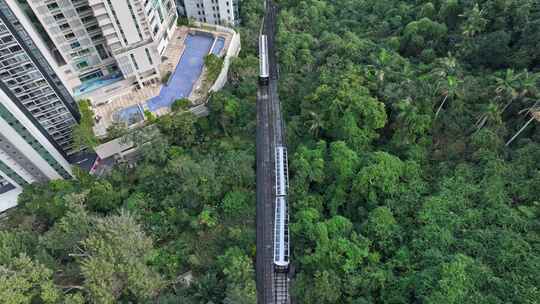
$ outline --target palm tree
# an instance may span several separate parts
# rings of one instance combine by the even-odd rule
[[[320,134],[320,132],[324,127],[324,120],[320,114],[313,111],[309,111],[308,113],[309,117],[305,122],[306,127],[307,126],[309,133],[316,137]]]
[[[534,74],[530,73],[526,70],[516,74],[513,69],[508,69],[503,77],[495,77],[496,86],[495,91],[499,98],[509,98],[509,100],[503,109],[503,112],[509,107],[512,102],[521,98],[530,97],[534,98],[538,92],[537,84],[540,79],[540,74]]]
[[[449,75],[457,75],[458,73],[459,66],[458,65],[457,59],[450,53],[448,53],[447,57],[442,58],[438,60],[438,66],[433,70],[433,74],[438,77],[441,78],[445,78]]]
[[[526,70],[520,73],[515,73],[514,69],[507,69],[505,73],[502,77],[495,77],[496,87],[495,86],[496,99],[508,98],[509,99],[499,112],[498,107],[490,103],[487,109],[488,109],[475,123],[477,131],[483,127],[489,119],[489,109],[493,109],[493,106],[497,108],[498,115],[502,115],[514,101],[518,100],[533,101],[537,94],[537,83],[540,78],[539,74],[532,74],[527,71]],[[533,104],[535,105],[529,106],[524,110],[520,111],[519,114],[526,112],[531,112],[536,107],[537,103]],[[533,120],[529,120],[526,125],[530,124]],[[519,132],[520,134],[524,129]]]
[[[447,76],[446,78],[446,82],[444,85],[445,88],[443,93],[444,97],[444,98],[437,110],[435,114],[435,119],[437,118],[440,112],[444,106],[448,99],[452,99],[457,95],[459,82],[461,82],[456,78],[458,77],[451,76]]]
[[[503,77],[495,77],[496,86],[495,91],[498,98],[503,98],[508,96],[509,100],[505,106],[503,107],[502,112],[504,112],[510,105],[519,95],[518,90],[519,86],[519,80],[522,74],[516,74],[513,69],[507,69]]]
[[[518,131],[507,141],[506,146],[508,146],[526,129],[534,120],[539,121],[540,121],[540,101],[538,101],[527,111],[529,115],[530,113],[530,118]]]
[[[499,109],[498,105],[494,103],[489,103],[483,112],[483,114],[477,121],[475,125],[476,129],[476,133],[477,132],[489,121],[495,122],[496,124],[500,124],[502,123],[501,112]]]
[[[472,10],[470,10],[459,16],[465,18],[462,28],[464,36],[471,38],[475,36],[484,30],[488,22],[488,20],[484,18],[485,13],[484,9],[479,8],[478,4],[475,4]]]

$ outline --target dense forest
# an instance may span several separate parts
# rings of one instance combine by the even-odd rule
[[[297,273],[293,291],[300,303],[540,303],[540,232],[538,192],[540,188],[540,133],[535,120],[509,146],[504,145],[539,110],[540,60],[540,6],[538,1],[517,0],[443,1],[354,0],[348,1],[281,1],[279,32],[282,99],[288,123],[288,138],[295,152],[291,156],[292,236]]]
[[[536,119],[540,106],[540,5],[535,0],[394,0],[292,1],[280,0],[279,30],[280,90],[290,152],[292,258],[295,270],[292,293],[297,303],[353,303],[540,303],[540,284],[540,134]],[[210,97],[210,116],[199,119],[182,110],[158,119],[154,126],[132,132],[128,137],[139,145],[141,157],[135,169],[121,166],[102,179],[78,171],[77,178],[28,186],[0,232],[0,303],[200,303],[253,304],[257,301],[254,278],[255,238],[255,109],[258,66],[256,44],[263,9],[261,0],[241,1],[243,51],[231,68],[228,87]]]

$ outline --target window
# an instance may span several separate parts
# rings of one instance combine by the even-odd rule
[[[91,37],[92,41],[95,41],[93,42],[103,39],[103,36],[101,34],[97,34],[97,35]]]
[[[11,36],[4,36],[6,37],[2,37],[1,39],[3,43],[8,43],[12,41],[13,41],[13,37]]]
[[[75,34],[72,32],[69,33],[64,35],[65,39],[68,40],[75,38]]]
[[[9,48],[9,50],[13,53],[17,52],[21,50],[21,47],[18,45],[16,45]]]
[[[50,3],[52,4],[48,4],[47,7],[50,11],[52,11],[59,8],[58,4],[56,3]]]
[[[61,13],[54,15],[54,19],[58,21],[59,20],[65,19],[65,16]]]
[[[76,49],[76,48],[80,47],[80,43],[77,41],[74,42],[70,44],[70,45],[72,49]]]
[[[87,32],[91,32],[99,29],[99,26],[97,25],[93,25],[91,26],[86,28]]]
[[[109,57],[109,56],[104,47],[102,44],[98,44],[100,45],[96,45],[96,49],[98,52],[98,53],[102,60],[103,60]]]
[[[87,67],[88,67],[88,63],[85,59],[84,61],[82,61],[77,64],[77,68],[79,69],[83,69]]]
[[[131,59],[134,65],[136,70],[139,70],[139,67],[137,63],[133,54],[130,54]]]
[[[145,50],[148,60],[151,65],[153,65],[153,61],[150,53],[148,49],[149,48],[145,48]]]
[[[87,5],[84,6],[76,8],[76,11],[80,14],[90,10],[90,7]]]

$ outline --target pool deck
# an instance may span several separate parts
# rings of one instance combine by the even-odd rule
[[[126,87],[122,90],[117,90],[114,97],[109,98],[104,97],[95,100],[106,100],[107,103],[99,105],[95,104],[93,108],[95,116],[99,118],[99,122],[95,123],[94,130],[97,137],[106,136],[106,130],[114,121],[115,114],[123,109],[138,105],[145,109],[148,109],[146,104],[148,100],[159,95],[162,87],[161,83],[155,85],[147,86],[137,90],[131,87]],[[224,54],[229,47],[232,35],[228,33],[211,31],[198,28],[194,29],[183,26],[177,28],[173,37],[163,55],[166,59],[161,63],[159,69],[162,75],[164,75],[169,72],[173,73],[186,47],[185,43],[188,33],[192,31],[209,33],[216,37],[222,37],[225,39],[223,48],[220,53]],[[204,69],[199,78],[195,83],[188,98],[194,103],[203,96],[198,90],[205,76]],[[166,114],[171,110],[167,107],[163,107],[153,111],[158,116]],[[115,83],[116,86],[121,83]]]
[[[191,94],[194,84],[201,76],[204,66],[204,58],[210,53],[215,40],[215,37],[199,34],[189,35],[186,39],[186,47],[181,57],[179,62],[168,80],[167,84],[162,86],[159,95],[146,102],[147,109],[153,112],[162,108],[169,108],[174,101],[181,98],[188,98]]]

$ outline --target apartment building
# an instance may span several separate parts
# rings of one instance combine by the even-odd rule
[[[173,0],[89,0],[90,4],[106,39],[108,45],[125,79],[133,78],[142,84],[153,78],[160,78],[158,66],[161,62],[161,57],[174,33],[177,18],[176,7]]]
[[[200,22],[219,25],[236,25],[239,23],[238,0],[176,0],[178,12],[181,15]]]
[[[14,1],[0,0],[0,212],[16,204],[17,197],[23,186],[29,183],[71,177],[71,167],[67,160],[75,152],[72,146],[72,129],[78,118],[75,102],[65,85],[64,75],[56,72],[58,67],[53,64],[53,56],[18,5]]]
[[[77,96],[81,89],[97,81],[117,78],[121,77],[142,85],[149,80],[160,78],[158,66],[161,62],[161,56],[174,32],[177,15],[174,0],[28,0],[28,4],[39,23],[44,29],[48,38],[60,55],[57,61],[73,92]]]
[[[71,134],[73,126],[77,123],[79,116],[74,99],[65,85],[64,74],[56,72],[57,66],[48,63],[52,61],[52,55],[17,5],[13,5],[7,0],[0,0],[0,89],[34,124],[61,154],[66,157],[74,153]]]
[[[26,113],[17,100],[10,96],[10,92],[0,89],[0,212],[16,205],[18,195],[25,185],[36,182],[43,182],[54,179],[71,178],[71,167],[61,151],[57,149],[53,143],[43,131],[40,125],[35,123],[34,119]]]

